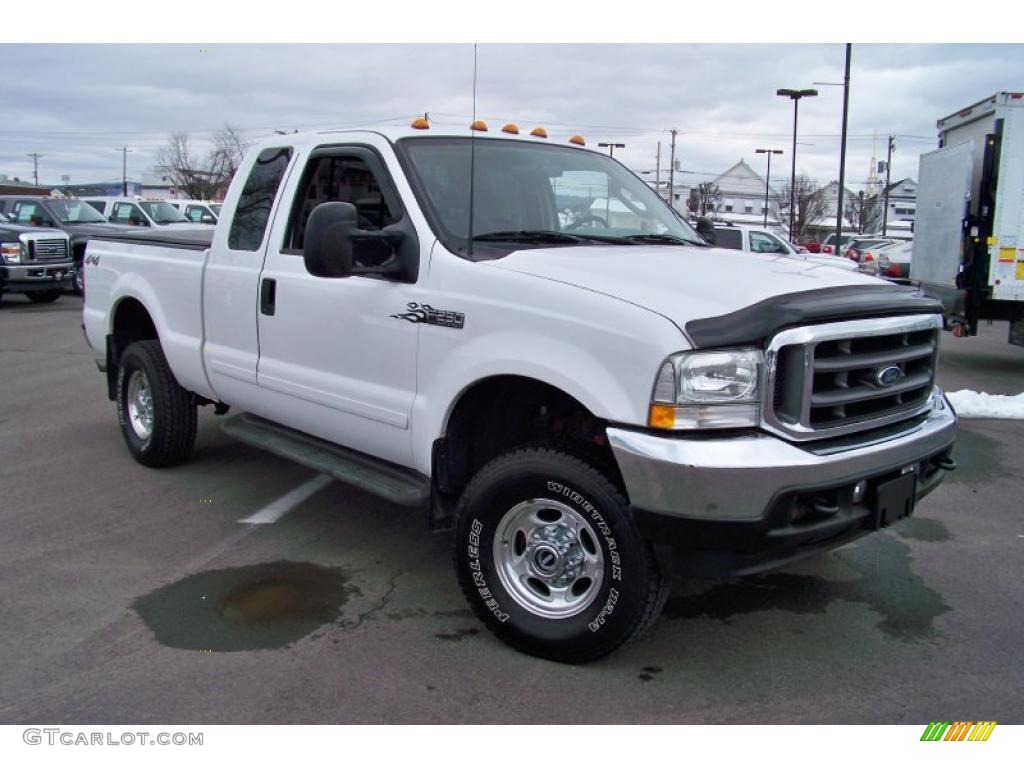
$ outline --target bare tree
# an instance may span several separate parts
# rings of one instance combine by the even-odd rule
[[[710,182],[704,182],[691,189],[688,207],[691,212],[699,216],[703,216],[709,213],[716,213],[722,198],[722,194],[717,184]]]
[[[213,137],[212,147],[204,154],[194,149],[190,142],[189,134],[184,132],[172,133],[167,144],[157,152],[157,162],[171,183],[192,199],[211,199],[222,195],[239,166],[245,150],[245,144],[239,129],[225,123],[225,127]]]
[[[804,174],[796,176],[795,185],[787,181],[780,190],[776,198],[781,221],[793,233],[795,240],[803,239],[810,224],[825,216],[827,205],[823,188],[818,186]],[[795,191],[795,212],[790,210],[791,190]]]
[[[876,229],[881,210],[878,195],[866,195],[864,191],[860,191],[857,195],[853,197],[846,206],[845,215],[851,226],[858,233],[862,233]]]

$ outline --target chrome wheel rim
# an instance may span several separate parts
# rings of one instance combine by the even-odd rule
[[[148,440],[152,433],[153,425],[153,407],[152,394],[148,379],[143,371],[135,370],[130,374],[127,392],[127,405],[129,418],[133,431],[142,440]]]
[[[512,598],[530,613],[547,618],[562,619],[577,615],[592,603],[600,590],[604,575],[604,556],[597,535],[584,516],[565,504],[550,499],[531,499],[516,505],[503,516],[496,529],[493,545],[493,557],[500,582]]]

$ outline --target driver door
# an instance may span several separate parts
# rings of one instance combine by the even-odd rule
[[[356,205],[360,229],[381,229],[406,215],[382,160],[375,150],[363,145],[323,147],[312,153],[294,191],[291,215],[279,216],[260,278],[259,347],[257,383],[261,390],[265,416],[291,427],[401,464],[411,462],[410,416],[416,389],[416,360],[419,325],[396,316],[416,299],[415,285],[381,276],[316,277],[308,273],[303,262],[303,232],[312,209],[322,202],[341,201]]]

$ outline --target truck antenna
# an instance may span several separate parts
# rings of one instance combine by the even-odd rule
[[[469,195],[467,254],[471,258],[473,254],[473,226],[474,204],[475,165],[476,103],[477,77],[477,44],[473,44],[473,53],[472,117],[470,151],[470,174]]]

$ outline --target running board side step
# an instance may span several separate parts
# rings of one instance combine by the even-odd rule
[[[232,438],[308,467],[399,505],[408,506],[422,506],[428,504],[430,497],[430,482],[428,478],[413,470],[330,443],[326,441],[247,413],[243,413],[224,420],[220,428]]]

